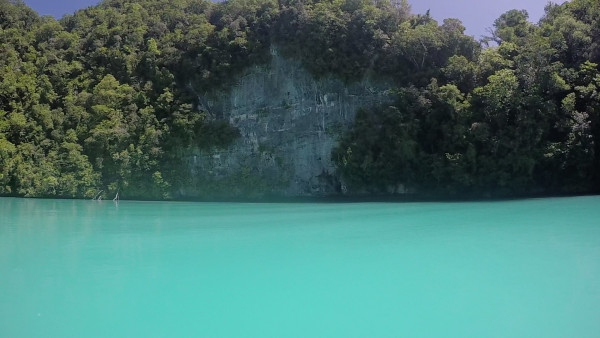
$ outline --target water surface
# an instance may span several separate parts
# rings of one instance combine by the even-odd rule
[[[532,337],[598,337],[600,330],[600,197],[579,197],[569,198],[470,203],[265,204],[132,202],[49,200],[0,198],[0,337],[226,336],[419,337],[443,336]]]

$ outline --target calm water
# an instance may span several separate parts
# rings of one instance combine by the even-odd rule
[[[600,196],[483,203],[442,203],[270,204],[123,202],[64,201],[52,200],[0,199],[0,337],[225,336],[272,336],[371,337],[376,336],[443,337],[600,337]]]

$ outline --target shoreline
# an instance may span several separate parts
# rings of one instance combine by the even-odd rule
[[[388,195],[350,196],[346,195],[334,196],[298,196],[294,197],[286,196],[241,197],[213,198],[188,198],[166,199],[120,198],[120,201],[135,202],[171,202],[178,203],[182,202],[215,203],[277,204],[308,203],[337,204],[366,203],[459,203],[468,202],[472,203],[481,202],[494,202],[515,201],[535,199],[582,197],[600,196],[600,192],[589,192],[591,193],[571,194],[528,194],[499,197],[466,196],[456,197],[450,197],[430,196],[413,194],[411,195]],[[92,202],[115,202],[109,199],[97,201],[86,198],[52,197],[36,197],[10,196],[4,196],[0,195],[0,198],[34,199],[47,200],[66,200],[81,201],[88,200]]]

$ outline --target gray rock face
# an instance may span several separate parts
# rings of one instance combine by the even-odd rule
[[[342,190],[342,183],[336,175],[330,152],[336,146],[338,137],[352,125],[357,109],[387,102],[391,99],[385,90],[390,86],[368,80],[348,85],[335,78],[315,79],[296,61],[283,58],[273,48],[271,64],[252,68],[227,92],[219,93],[211,97],[199,97],[200,101],[211,114],[227,120],[239,129],[241,136],[228,149],[206,151],[192,150],[187,158],[194,182],[180,192],[186,197],[196,197],[205,195],[238,196],[312,196],[337,194]]]

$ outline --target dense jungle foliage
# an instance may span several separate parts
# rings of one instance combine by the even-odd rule
[[[271,46],[277,46],[286,57],[297,59],[315,76],[336,76],[349,83],[366,78],[381,78],[394,84],[396,103],[358,111],[354,127],[343,135],[332,155],[346,188],[353,193],[386,193],[409,190],[440,196],[490,195],[499,196],[538,193],[582,193],[599,191],[600,183],[600,3],[595,0],[576,0],[560,5],[548,5],[543,19],[536,25],[527,22],[527,12],[512,10],[496,20],[490,37],[480,42],[465,34],[460,20],[446,19],[441,25],[428,15],[412,15],[407,1],[371,0],[233,0],[220,3],[198,0],[108,0],[58,20],[39,16],[19,0],[0,0],[0,195],[59,197],[92,197],[102,190],[108,197],[119,191],[128,198],[177,198],[176,191],[190,180],[181,157],[183,149],[226,147],[239,136],[237,130],[204,109],[200,96],[227,88],[248,67],[269,62]]]
[[[397,89],[398,98],[394,105],[377,108],[357,114],[354,128],[344,136],[333,155],[349,187],[355,191],[370,192],[418,191],[436,196],[508,196],[599,192],[600,185],[600,2],[593,0],[574,0],[561,5],[547,5],[545,15],[537,25],[529,24],[526,12],[515,10],[505,13],[495,21],[491,36],[485,40],[495,47],[480,48],[447,57],[448,53],[439,58],[444,61],[431,65],[429,84],[423,85],[415,81]],[[431,33],[420,38],[425,44],[412,43],[418,58],[433,59],[440,50],[429,47],[430,37],[443,35]],[[415,71],[423,71],[414,64],[407,63]]]

